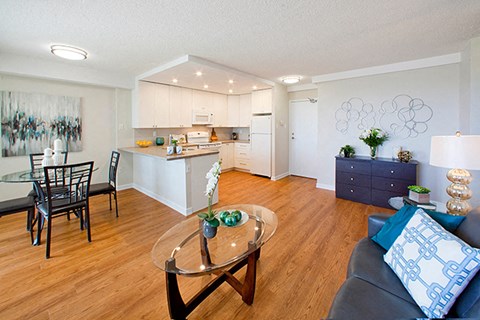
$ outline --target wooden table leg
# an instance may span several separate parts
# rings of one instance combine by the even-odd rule
[[[256,283],[256,267],[258,258],[260,254],[260,249],[258,249],[251,253],[248,257],[247,268],[244,283],[243,283],[241,295],[242,295],[242,299],[246,304],[250,305],[253,303],[255,291]]]
[[[182,298],[179,290],[177,278],[177,274],[168,272],[165,272],[166,276],[166,280],[167,298],[168,306],[171,319],[180,320],[186,319],[187,314],[188,315],[187,311],[186,306]],[[171,259],[166,262],[167,265],[175,265],[175,259]]]

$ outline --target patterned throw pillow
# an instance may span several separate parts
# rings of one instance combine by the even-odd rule
[[[426,315],[431,318],[443,318],[448,312],[457,298],[476,274],[480,266],[480,250],[470,246],[444,229],[421,209],[418,209],[394,243],[384,256],[385,262],[392,268],[412,297]]]

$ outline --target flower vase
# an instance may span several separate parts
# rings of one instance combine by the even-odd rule
[[[206,238],[210,239],[215,237],[217,233],[217,227],[215,227],[211,226],[208,222],[204,220],[203,223],[203,233],[205,237]]]
[[[378,150],[378,146],[370,146],[370,153],[371,159],[375,159],[377,158]]]

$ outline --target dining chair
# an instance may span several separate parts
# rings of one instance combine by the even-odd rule
[[[108,194],[109,196],[110,210],[112,210],[112,194],[113,194],[115,202],[116,213],[116,217],[118,217],[118,210],[117,195],[116,184],[117,186],[116,180],[118,165],[120,156],[120,152],[112,151],[110,162],[109,171],[109,181],[107,182],[92,184],[90,190],[90,196],[95,196],[104,194]]]
[[[17,198],[4,201],[0,201],[0,218],[7,215],[23,212],[27,212],[27,231],[29,231],[32,244],[33,244],[33,228],[35,216],[35,202],[33,197],[27,196],[28,197]]]
[[[50,250],[52,226],[52,219],[61,216],[66,215],[70,212],[76,212],[80,219],[80,230],[87,229],[87,240],[91,242],[90,218],[89,209],[89,191],[93,166],[93,161],[76,164],[71,164],[56,166],[50,166],[44,167],[45,185],[46,192],[41,188],[37,187],[39,196],[37,207],[39,217],[38,222],[36,245],[41,243],[41,234],[46,220],[47,223],[46,238],[46,258],[50,258]],[[58,191],[63,189],[63,193]]]
[[[30,166],[31,171],[33,172],[36,170],[41,170],[44,153],[31,153],[33,154],[29,154]],[[68,155],[68,151],[63,151],[62,154],[64,155],[64,159],[63,164],[67,164]],[[28,194],[28,196],[32,196],[36,198],[37,196],[36,192],[33,188]]]

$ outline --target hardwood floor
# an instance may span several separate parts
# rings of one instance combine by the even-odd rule
[[[107,195],[91,199],[92,243],[87,242],[85,232],[79,230],[78,220],[58,218],[53,221],[51,259],[45,260],[45,243],[38,247],[31,246],[29,236],[25,229],[25,213],[0,218],[0,319],[168,319],[164,272],[153,265],[150,252],[156,240],[171,227],[186,218],[169,208],[133,189],[119,192],[119,218],[115,219],[115,210],[109,211]],[[319,319],[325,317],[336,292],[344,280],[349,257],[355,243],[366,235],[368,214],[392,211],[334,198],[334,192],[315,188],[315,180],[291,176],[275,182],[268,179],[237,172],[222,173],[220,181],[220,206],[238,203],[255,203],[269,208],[278,214],[279,224],[276,235],[263,247],[257,270],[257,286],[253,305],[249,306],[243,303],[240,297],[228,284],[224,284],[206,300],[190,315],[189,319]],[[179,283],[182,294],[190,298],[210,277],[181,277]]]

